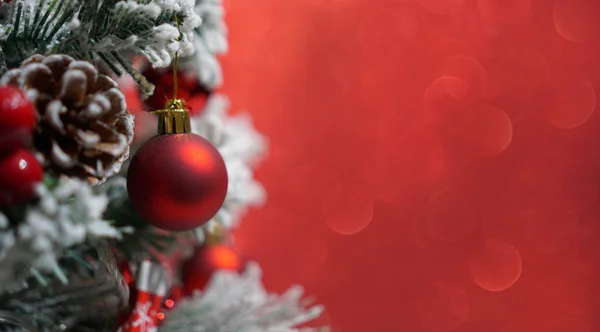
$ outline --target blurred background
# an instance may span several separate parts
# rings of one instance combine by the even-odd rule
[[[600,332],[600,203],[600,116],[596,110],[596,92],[600,85],[600,0],[225,0],[232,48],[224,59],[225,89],[235,110],[249,110],[258,129],[270,138],[270,155],[256,174],[269,193],[266,207],[250,212],[235,238],[239,251],[263,264],[266,286],[281,292],[292,282],[302,283],[328,311],[319,322],[342,332],[388,331],[541,332]]]

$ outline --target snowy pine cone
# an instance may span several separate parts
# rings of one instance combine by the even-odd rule
[[[52,55],[47,57],[35,55],[23,62],[20,68],[8,71],[0,80],[0,85],[14,85],[25,91],[36,106],[38,113],[38,122],[34,138],[35,147],[42,155],[45,167],[56,173],[88,180],[92,184],[100,183],[110,176],[118,172],[122,164],[129,157],[129,149],[133,136],[133,117],[126,109],[125,97],[119,89],[117,83],[107,76],[102,74],[89,62],[75,60],[68,55]]]

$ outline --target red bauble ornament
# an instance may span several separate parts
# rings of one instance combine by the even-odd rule
[[[131,204],[146,221],[158,228],[171,231],[179,231],[192,230],[208,222],[218,211],[224,202],[227,191],[228,181],[227,171],[223,159],[217,150],[208,141],[197,135],[189,133],[159,135],[146,142],[137,152],[131,162],[128,172],[128,190]]]
[[[25,203],[33,197],[34,193],[34,185],[42,181],[43,177],[43,167],[33,154],[25,149],[18,149],[0,156],[0,205],[4,205],[21,204]]]
[[[16,149],[24,146],[24,143],[28,141],[32,135],[35,126],[36,118],[36,113],[34,105],[28,100],[23,91],[10,86],[0,87],[0,151],[4,151]]]
[[[177,71],[178,85],[178,97],[187,101],[189,107],[190,113],[194,114],[199,112],[203,109],[210,92],[201,85],[197,75],[192,73],[180,70]],[[174,75],[173,71],[165,68],[161,69],[155,69],[149,66],[142,73],[149,81],[155,85],[155,90],[153,95],[145,101],[147,105],[150,109],[158,109],[163,107],[165,102],[165,96],[171,96],[174,92],[175,85],[174,80]]]
[[[191,295],[196,290],[203,290],[214,273],[219,270],[226,270],[242,272],[246,263],[233,248],[225,245],[210,245],[208,246],[201,246],[197,248],[192,257],[183,264],[181,276],[183,284],[182,292],[186,295]]]

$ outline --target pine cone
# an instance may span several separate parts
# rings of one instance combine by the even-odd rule
[[[42,156],[46,168],[59,174],[86,179],[93,184],[101,183],[108,177],[118,172],[122,164],[129,157],[129,147],[133,138],[133,117],[126,109],[125,97],[119,89],[117,83],[107,76],[102,74],[89,62],[77,61],[66,55],[53,55],[46,57],[39,55],[34,55],[22,63],[21,67],[7,72],[0,80],[0,85],[12,84],[24,90],[37,107],[39,119],[34,137],[35,146]]]

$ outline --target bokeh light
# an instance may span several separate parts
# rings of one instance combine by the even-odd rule
[[[600,82],[600,0],[351,0],[323,1],[235,0],[226,4],[232,51],[223,60],[225,87],[235,110],[249,109],[257,128],[269,137],[271,155],[255,173],[269,195],[265,207],[251,211],[235,234],[241,250],[262,265],[267,289],[282,290],[294,282],[301,282],[328,310],[333,332],[398,331],[423,332],[600,332],[600,209],[600,125],[596,97]]]
[[[358,233],[367,227],[373,218],[373,205],[372,200],[368,191],[360,186],[349,183],[345,183],[329,189],[322,203],[322,216],[328,226],[336,232],[345,235],[350,235]]]
[[[426,88],[423,94],[423,111],[434,120],[442,123],[449,119],[456,117],[461,112],[471,95],[471,86],[466,82],[460,78],[449,76],[445,76],[436,79]]]
[[[469,263],[470,271],[472,277],[476,284],[482,288],[489,291],[502,291],[507,289],[516,283],[520,276],[522,271],[522,259],[518,250],[510,243],[498,240],[491,239],[486,241],[472,253]]]
[[[552,82],[552,86],[547,96],[546,103],[544,106],[546,116],[551,123],[558,127],[566,129],[571,129],[581,125],[590,119],[596,107],[596,95],[594,89],[588,80],[582,78],[564,77],[559,77]]]
[[[486,88],[486,71],[477,59],[463,55],[453,55],[443,60],[438,67],[436,71],[436,78],[447,77],[454,77],[459,79],[468,84],[473,89],[482,95]],[[455,96],[457,95],[450,93],[453,98],[460,99],[460,94],[458,98]]]
[[[580,43],[590,41],[599,36],[600,20],[600,4],[594,0],[554,0],[553,16],[554,24],[557,32],[568,41]]]
[[[504,151],[509,145],[512,139],[513,133],[513,129],[511,121],[507,114],[499,108],[488,104],[477,104],[473,106],[465,120],[461,135],[463,140],[475,154],[485,157],[493,157],[498,155]]]

